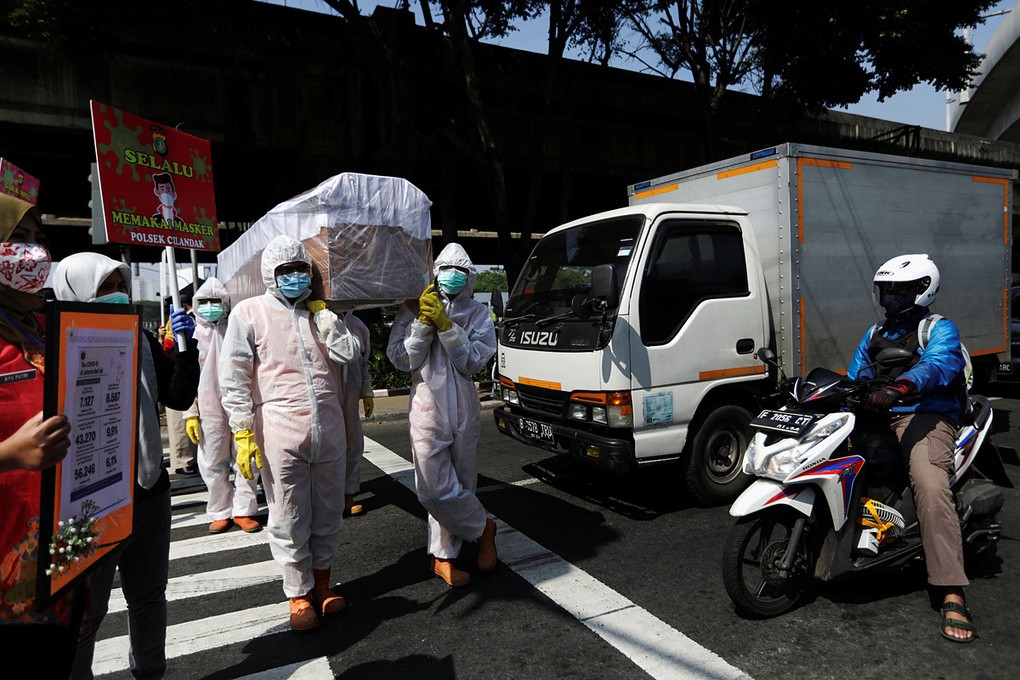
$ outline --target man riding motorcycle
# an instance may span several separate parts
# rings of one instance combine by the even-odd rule
[[[903,347],[916,353],[913,363],[887,374],[895,381],[868,394],[867,407],[882,412],[889,410],[889,424],[906,455],[930,585],[942,591],[941,636],[956,642],[971,642],[977,634],[962,590],[969,583],[965,574],[960,524],[949,482],[954,469],[953,453],[956,428],[966,403],[965,370],[967,363],[957,327],[948,319],[931,315],[929,308],[934,302],[940,286],[939,270],[927,254],[908,254],[891,258],[878,269],[874,277],[875,299],[885,312],[885,320],[866,331],[850,363],[846,376],[854,381],[876,377],[875,357],[885,347]]]

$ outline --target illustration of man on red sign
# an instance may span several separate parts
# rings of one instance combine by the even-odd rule
[[[159,173],[152,176],[153,186],[153,192],[159,201],[156,212],[153,215],[154,218],[165,220],[168,224],[175,224],[178,220],[179,216],[179,212],[175,206],[177,194],[172,177],[169,173]]]

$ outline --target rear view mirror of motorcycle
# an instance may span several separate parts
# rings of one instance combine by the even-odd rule
[[[895,347],[887,347],[879,352],[874,363],[884,368],[896,368],[904,366],[910,363],[914,357],[914,353],[908,349]]]
[[[774,363],[776,356],[774,352],[770,349],[766,347],[763,347],[756,350],[755,356],[764,363]]]

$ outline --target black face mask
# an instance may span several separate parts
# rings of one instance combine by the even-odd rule
[[[902,314],[912,309],[916,295],[910,292],[881,291],[879,297],[880,304],[885,310],[887,318],[892,318]]]

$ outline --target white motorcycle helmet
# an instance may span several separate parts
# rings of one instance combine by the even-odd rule
[[[874,301],[885,310],[886,316],[890,318],[907,313],[916,306],[928,307],[934,303],[940,284],[940,276],[938,268],[927,254],[908,254],[897,256],[883,263],[878,269],[874,277]]]

